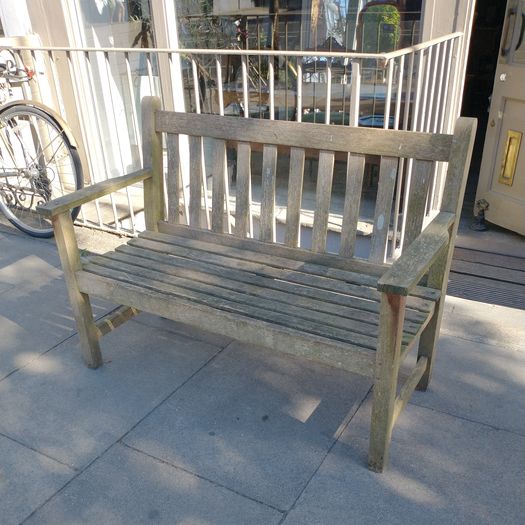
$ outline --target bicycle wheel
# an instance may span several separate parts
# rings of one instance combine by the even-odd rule
[[[10,222],[22,231],[35,237],[51,237],[53,233],[51,221],[36,212],[36,206],[83,187],[82,168],[77,150],[73,147],[61,126],[43,110],[36,107],[21,104],[9,107],[0,112],[0,207]],[[72,210],[73,219],[77,218],[80,208]]]

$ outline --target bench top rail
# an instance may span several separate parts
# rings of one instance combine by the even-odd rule
[[[346,258],[356,257],[358,223],[363,204],[361,200],[365,179],[377,176],[377,190],[370,230],[366,259],[375,264],[384,264],[388,254],[410,245],[422,230],[425,220],[433,211],[429,196],[437,183],[438,163],[449,161],[454,142],[452,135],[312,124],[210,115],[157,111],[155,115],[156,133],[166,133],[167,157],[168,223],[186,225],[219,233],[229,233],[241,239],[252,238],[296,248],[301,245],[301,225],[306,217],[310,217],[311,237],[306,243],[314,253],[334,252],[334,242],[328,244],[335,199],[344,198],[338,209],[338,222],[334,227],[341,232],[339,245],[335,245],[335,252]],[[183,140],[187,140],[189,181],[184,182],[180,150]],[[304,189],[307,181],[315,195],[313,201],[305,203]],[[377,173],[370,173],[366,164],[370,158],[379,160]],[[278,184],[287,186],[280,188],[278,208],[276,204]],[[254,162],[254,152],[262,155],[258,162]],[[346,177],[341,171],[341,161],[346,169]],[[359,255],[363,258],[362,244]],[[282,201],[286,190],[286,202]]]

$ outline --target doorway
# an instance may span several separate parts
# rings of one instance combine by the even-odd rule
[[[474,202],[478,183],[484,144],[488,121],[490,103],[496,69],[505,14],[506,0],[477,0],[476,5],[465,81],[464,94],[461,115],[478,118],[478,127],[465,198],[465,207],[474,212]]]

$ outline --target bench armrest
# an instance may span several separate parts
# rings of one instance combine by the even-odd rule
[[[106,180],[83,188],[50,201],[42,205],[37,206],[37,211],[42,215],[46,217],[54,217],[86,203],[133,184],[142,181],[151,177],[151,171],[148,169],[144,169],[118,177]]]
[[[450,243],[450,228],[456,215],[446,212],[440,212],[393,264],[378,281],[377,289],[382,292],[407,296],[439,256],[442,249]]]

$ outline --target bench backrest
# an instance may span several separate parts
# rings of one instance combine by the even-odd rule
[[[154,124],[156,134],[166,133],[165,142],[167,150],[167,216],[169,223],[179,223],[245,238],[253,235],[252,175],[251,156],[252,148],[262,149],[260,180],[261,188],[258,239],[269,242],[276,242],[276,190],[277,158],[284,150],[290,154],[284,244],[296,248],[299,243],[305,156],[318,151],[317,173],[311,251],[321,253],[326,252],[335,157],[342,154],[346,161],[346,179],[339,254],[344,257],[354,256],[366,155],[380,156],[380,165],[369,256],[371,262],[383,264],[386,257],[396,184],[408,184],[410,190],[402,206],[405,223],[404,248],[421,232],[428,207],[427,200],[438,162],[449,162],[452,155],[457,157],[449,167],[442,209],[456,213],[462,199],[468,152],[468,144],[454,146],[455,138],[450,135],[264,120],[212,115],[155,111]],[[235,210],[231,210],[227,168],[227,147],[234,144],[237,150],[236,167]],[[179,136],[189,136],[189,187],[183,188]],[[207,190],[207,177],[212,179],[211,203]],[[401,174],[409,165],[410,180],[403,180]],[[468,126],[463,125],[463,142],[467,142]],[[205,165],[213,166],[212,173],[205,174]],[[212,156],[206,163],[202,155]]]

